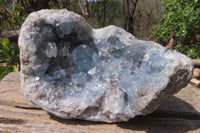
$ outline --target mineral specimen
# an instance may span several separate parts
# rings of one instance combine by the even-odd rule
[[[81,119],[95,121],[101,121],[110,123],[115,122],[126,121],[138,115],[144,115],[152,112],[160,105],[163,100],[177,92],[188,84],[192,76],[192,71],[193,67],[191,59],[180,53],[173,51],[153,42],[137,40],[134,36],[122,29],[114,26],[110,26],[100,29],[92,29],[88,23],[80,16],[72,12],[65,10],[43,10],[29,14],[21,29],[19,39],[21,66],[21,83],[24,94],[28,99],[45,110],[59,117],[67,119]]]

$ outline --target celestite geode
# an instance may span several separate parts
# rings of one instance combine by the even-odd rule
[[[193,66],[190,59],[184,55],[166,48],[154,42],[137,40],[133,35],[118,27],[110,26],[100,29],[92,29],[90,25],[80,16],[72,12],[65,10],[42,10],[30,14],[24,23],[21,28],[19,39],[21,66],[21,80],[23,93],[28,99],[37,105],[59,117],[67,119],[81,119],[95,121],[101,121],[110,123],[115,122],[126,121],[138,115],[144,115],[152,112],[160,105],[163,100],[177,92],[188,84],[192,76],[192,70]]]

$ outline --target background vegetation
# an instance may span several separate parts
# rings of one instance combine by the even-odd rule
[[[160,0],[161,2],[164,6],[164,15],[157,26],[155,26],[155,32],[153,33],[160,42],[164,42],[164,44],[168,43],[172,35],[174,37],[177,45],[176,49],[192,58],[199,58],[200,54],[200,43],[199,39],[200,31],[200,1],[198,0]]]
[[[158,42],[165,46],[166,46],[169,42],[172,37],[175,41],[176,46],[173,48],[187,55],[192,58],[199,58],[200,54],[200,43],[198,39],[198,35],[200,34],[200,0],[41,0],[0,0],[0,33],[11,30],[18,30],[22,24],[29,13],[42,9],[65,9],[65,8],[83,16],[94,28],[100,28],[112,24],[123,28],[134,35],[139,39],[146,40],[153,40]],[[3,76],[10,72],[19,70],[19,51],[17,45],[17,41],[0,38],[0,78],[2,79]]]
[[[10,72],[14,72],[18,71],[19,65],[19,49],[17,44],[13,43],[12,43],[7,39],[0,39],[0,57],[1,61],[0,66],[0,79],[1,79]]]

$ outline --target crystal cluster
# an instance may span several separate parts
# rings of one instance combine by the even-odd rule
[[[94,121],[113,122],[126,121],[134,116],[147,114],[152,112],[160,105],[163,100],[172,95],[188,84],[192,76],[192,67],[191,59],[177,52],[165,48],[160,45],[150,41],[144,41],[138,40],[133,36],[122,29],[114,26],[110,26],[100,29],[92,29],[81,16],[66,10],[41,10],[30,14],[24,23],[21,28],[19,40],[21,64],[21,77],[22,89],[26,97],[35,104],[59,117],[67,119],[82,119]]]

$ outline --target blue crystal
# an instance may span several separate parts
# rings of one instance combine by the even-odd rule
[[[53,72],[53,77],[55,77],[57,79],[62,78],[66,76],[66,71],[63,69]]]
[[[42,35],[46,36],[50,36],[53,35],[53,29],[49,26],[45,26],[41,28],[41,31]]]
[[[57,47],[55,42],[49,42],[48,41],[47,46],[45,51],[48,57],[56,57],[57,53]]]
[[[73,55],[73,59],[76,65],[78,65],[78,68],[80,72],[86,72],[93,68],[95,65],[97,61],[98,56],[97,55],[96,51],[95,51],[88,46],[83,44],[82,44],[75,49],[74,50],[72,54]]]
[[[141,67],[143,67],[146,72],[150,74],[153,73],[158,73],[162,71],[165,67],[167,64],[167,60],[163,57],[163,53],[161,53],[157,50],[151,50],[147,53],[146,57],[148,58],[145,60],[144,60]]]

